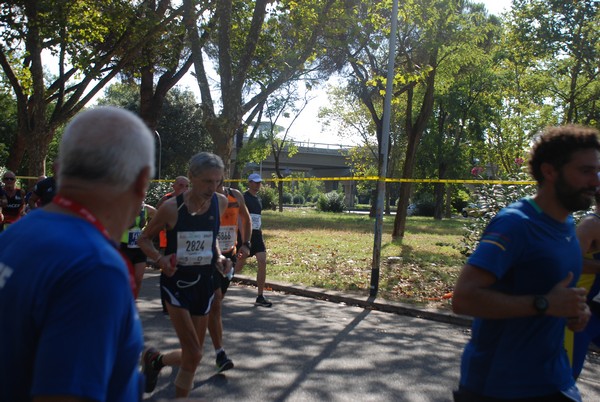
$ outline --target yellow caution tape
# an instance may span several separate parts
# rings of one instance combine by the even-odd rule
[[[270,182],[315,181],[382,181],[388,183],[400,183],[404,182],[419,183],[436,183],[459,184],[476,184],[480,185],[484,184],[501,185],[533,185],[537,183],[534,181],[522,181],[500,180],[477,180],[471,179],[467,180],[443,179],[416,179],[394,178],[381,178],[377,176],[355,176],[353,177],[309,177],[305,178],[297,177],[275,178],[263,178],[263,182]],[[226,179],[225,182],[245,182],[247,179]]]
[[[434,183],[457,184],[474,184],[483,185],[487,184],[496,185],[535,185],[536,181],[521,181],[499,180],[485,180],[463,179],[459,180],[451,179],[417,179],[395,178],[381,178],[377,176],[355,176],[351,177],[297,177],[275,178],[263,178],[263,182],[273,182],[312,181],[382,181],[388,183],[401,183],[405,182],[416,183]],[[248,180],[244,178],[242,179],[229,179],[223,180],[227,183],[240,182],[245,182]],[[151,181],[157,183],[174,182],[174,179],[156,179]],[[37,177],[23,176],[18,176],[17,179],[37,179]]]

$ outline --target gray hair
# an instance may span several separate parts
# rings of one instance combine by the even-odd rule
[[[151,178],[154,174],[155,147],[153,135],[143,121],[133,113],[123,109],[108,106],[95,108],[85,111],[76,116],[68,125],[65,130],[59,148],[59,164],[58,181],[60,186],[61,179],[66,178],[80,179],[92,183],[104,184],[113,186],[115,191],[122,191],[132,184],[144,167],[149,167]]]
[[[206,152],[201,152],[191,157],[189,164],[189,177],[196,177],[204,171],[215,168],[219,169],[224,170],[224,164],[221,158],[217,155],[212,153]]]

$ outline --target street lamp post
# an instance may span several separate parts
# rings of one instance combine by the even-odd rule
[[[159,152],[158,171],[158,180],[160,180],[161,176],[161,168],[162,150],[162,143],[161,138],[158,132],[158,131],[155,130],[155,133],[158,139],[159,147]]]
[[[391,29],[389,43],[388,67],[386,83],[386,89],[384,102],[383,125],[379,158],[379,179],[377,183],[377,196],[374,237],[373,255],[371,277],[370,296],[375,297],[378,291],[381,254],[381,246],[383,226],[383,212],[385,192],[385,177],[387,177],[387,163],[390,131],[391,109],[391,104],[393,87],[395,52],[398,11],[398,0],[393,0],[392,11]]]

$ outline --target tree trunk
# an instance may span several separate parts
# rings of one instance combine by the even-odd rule
[[[446,192],[445,189],[446,185],[443,183],[435,183],[434,188],[434,198],[435,202],[434,213],[434,220],[440,220],[443,218],[444,208],[444,197]],[[447,167],[446,163],[442,162],[439,166],[438,171],[438,175],[439,179],[444,179],[447,175]]]
[[[283,183],[282,181],[278,181],[277,184],[278,193],[279,205],[279,212],[283,212]]]
[[[222,159],[225,165],[225,176],[230,178],[231,164],[231,160],[233,145],[233,140],[235,135],[236,129],[241,124],[241,118],[235,120],[224,116],[221,116],[204,119],[204,123],[206,128],[210,134],[214,145],[213,149],[215,154],[219,155]]]
[[[389,192],[387,190],[387,185],[386,183],[385,196],[385,215],[390,215],[391,213],[390,199],[391,199]]]
[[[17,134],[14,142],[10,148],[10,150],[7,162],[7,169],[16,172],[18,171],[22,163],[26,150],[26,139],[28,135],[27,130],[27,126],[19,124]]]
[[[376,209],[378,197],[378,191],[375,187],[375,189],[371,190],[371,195],[370,199],[371,203],[370,205],[369,216],[370,218],[374,218],[376,215]]]
[[[445,193],[444,189],[445,185],[442,183],[434,183],[434,200],[435,204],[434,209],[434,220],[442,220],[444,207],[444,197]]]
[[[28,155],[28,175],[32,177],[37,177],[43,174],[46,174],[46,161],[47,151],[56,131],[49,127],[45,126],[39,128],[36,133],[31,133],[33,138],[38,138],[29,144],[27,155]],[[30,184],[34,183],[36,179],[32,179]]]
[[[450,219],[452,214],[452,203],[453,185],[448,184],[450,185],[446,185],[446,195],[445,210],[444,214],[445,218]]]
[[[413,90],[412,88],[407,91],[406,122],[408,141],[407,150],[402,177],[407,178],[412,178],[416,159],[416,152],[421,138],[433,109],[435,76],[436,75],[435,62],[437,58],[437,53],[435,52],[430,58],[430,65],[434,67],[427,77],[425,92],[422,103],[421,108],[414,124],[412,124]],[[402,182],[400,188],[400,197],[398,203],[398,208],[394,223],[394,227],[392,235],[392,240],[403,238],[406,225],[406,212],[411,189],[411,182]]]

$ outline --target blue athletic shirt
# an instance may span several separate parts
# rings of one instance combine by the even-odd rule
[[[466,346],[462,358],[460,384],[468,390],[482,395],[500,398],[530,397],[541,396],[569,389],[574,383],[568,359],[563,344],[566,319],[547,316],[507,319],[474,319],[471,339]],[[525,198],[500,211],[490,222],[483,234],[478,247],[466,262],[472,265],[490,272],[499,278],[492,288],[505,293],[516,295],[542,295],[547,293],[571,271],[575,275],[571,287],[576,283],[581,273],[582,259],[573,219],[569,217],[565,223],[558,222],[542,212],[532,199]]]
[[[33,396],[48,395],[71,395],[99,401],[117,401],[128,402],[141,400],[143,380],[138,368],[143,342],[141,323],[134,302],[126,265],[116,249],[94,226],[80,218],[36,209],[0,235],[0,381],[0,401],[29,401]]]

